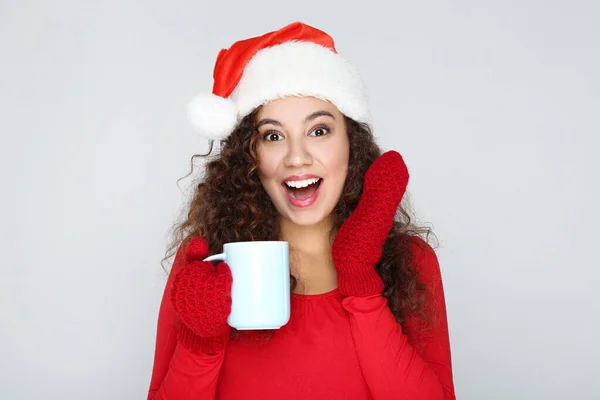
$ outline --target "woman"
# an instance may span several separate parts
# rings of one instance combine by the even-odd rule
[[[273,32],[236,43],[219,54],[215,67],[213,95],[197,97],[190,105],[191,120],[208,137],[221,141],[221,154],[207,164],[204,180],[198,185],[186,220],[178,228],[177,252],[160,309],[154,369],[148,399],[169,399],[455,399],[442,281],[435,253],[418,235],[401,203],[409,176],[400,154],[392,151],[382,155],[371,134],[364,86],[355,69],[338,55],[328,34],[299,22]],[[202,259],[221,250],[224,243],[253,240],[284,240],[289,243],[292,275],[291,321],[278,330],[267,332],[233,332],[226,322],[231,308],[231,272],[224,262],[215,267]]]

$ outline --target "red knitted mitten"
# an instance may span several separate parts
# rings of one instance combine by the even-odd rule
[[[333,243],[332,252],[333,259],[338,275],[338,285],[340,293],[344,296],[366,296],[383,292],[383,282],[374,267],[381,258],[384,243],[392,226],[397,209],[405,192],[409,177],[407,168],[400,154],[394,151],[389,151],[378,158],[366,172],[362,196],[356,209],[340,228]]]
[[[183,324],[180,327],[178,336],[181,343],[187,348],[193,351],[203,351],[209,353],[213,353],[223,349],[229,338],[230,330],[227,319],[231,311],[231,297],[232,277],[231,272],[227,264],[222,262],[215,268],[210,261],[202,261],[208,254],[208,247],[205,239],[197,238],[191,241],[187,249],[185,263],[175,277],[171,294],[171,300],[175,311],[179,316]]]

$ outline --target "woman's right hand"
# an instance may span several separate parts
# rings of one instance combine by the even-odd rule
[[[194,238],[189,244],[186,251],[184,264],[175,276],[171,296],[172,305],[182,322],[179,331],[179,340],[186,347],[194,351],[213,353],[222,350],[229,338],[231,328],[227,323],[227,319],[231,311],[231,297],[232,275],[228,265],[222,261],[215,267],[210,261],[201,261],[208,256],[208,246],[205,240],[201,238]]]

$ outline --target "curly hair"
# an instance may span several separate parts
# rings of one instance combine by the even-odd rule
[[[255,124],[258,109],[241,121],[232,134],[221,143],[221,152],[207,161],[203,175],[195,190],[185,219],[174,227],[174,239],[164,259],[170,258],[180,246],[185,246],[193,237],[204,237],[213,253],[221,249],[226,242],[280,240],[280,231],[276,210],[258,178],[258,159],[256,149],[258,134]],[[398,323],[403,324],[408,316],[414,316],[428,323],[428,313],[425,309],[425,286],[420,280],[412,259],[411,246],[416,236],[428,240],[431,233],[430,229],[416,226],[411,218],[406,194],[397,212],[395,222],[385,242],[382,257],[376,266],[376,270],[384,282],[384,295],[388,301],[388,305]],[[343,223],[356,208],[361,197],[365,173],[370,166],[382,153],[369,126],[344,117],[350,145],[348,174],[338,203],[333,211],[333,221],[332,238]],[[212,151],[212,142],[210,152],[204,155],[193,155],[191,162],[197,157],[207,157]],[[291,275],[292,289],[297,280]]]

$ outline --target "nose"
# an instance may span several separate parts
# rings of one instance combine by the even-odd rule
[[[309,150],[306,145],[302,139],[296,140],[288,140],[289,145],[287,153],[285,158],[284,163],[286,167],[299,167],[312,164],[312,156]]]

